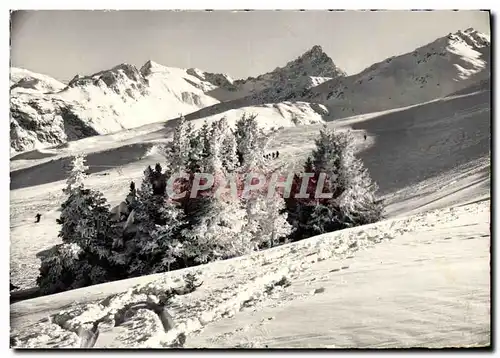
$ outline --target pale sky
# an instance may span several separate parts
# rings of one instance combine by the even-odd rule
[[[272,70],[295,58],[315,45],[320,45],[338,66],[350,74],[359,72],[372,64],[388,57],[408,52],[449,33],[472,27],[481,32],[490,33],[489,13],[477,11],[388,11],[384,12],[366,11],[253,11],[249,12],[213,11],[50,11],[18,11],[12,15],[11,39],[11,65],[46,74],[63,81],[69,80],[77,74],[86,75],[110,68],[124,62],[140,67],[149,59],[166,66],[186,68],[195,67],[205,71],[228,74],[235,79],[258,75]]]

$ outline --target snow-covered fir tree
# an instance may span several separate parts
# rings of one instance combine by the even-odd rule
[[[247,170],[251,170],[262,163],[262,160],[271,135],[265,135],[262,129],[258,125],[256,118],[256,115],[247,116],[245,113],[236,123],[234,133],[237,145],[237,154],[239,162],[239,166]]]
[[[62,225],[59,236],[64,243],[75,243],[85,250],[90,250],[101,256],[105,256],[108,254],[107,247],[109,247],[110,237],[114,233],[111,226],[109,206],[108,202],[99,191],[84,188],[85,172],[88,168],[85,164],[85,158],[82,156],[75,156],[72,163],[72,167],[67,181],[67,185],[63,192],[68,195],[67,200],[63,203],[60,217],[56,222]]]
[[[277,191],[273,196],[262,196],[250,203],[248,214],[249,229],[253,234],[254,240],[261,248],[270,248],[276,246],[280,243],[280,239],[286,240],[292,232],[292,226],[287,220],[287,214],[284,200]]]
[[[250,252],[253,248],[250,235],[243,230],[246,213],[241,201],[228,190],[225,195],[215,195],[220,185],[225,186],[229,184],[228,172],[229,164],[226,168],[224,164],[232,163],[229,155],[223,151],[225,138],[230,135],[226,120],[212,123],[209,140],[203,142],[209,146],[209,150],[205,147],[204,152],[210,154],[203,158],[201,167],[214,178],[214,185],[210,189],[197,193],[196,197],[189,199],[190,203],[189,209],[190,225],[182,231],[185,239],[185,253],[188,258],[200,263],[237,256]]]
[[[129,212],[130,212],[135,208],[136,198],[137,193],[136,190],[135,186],[135,182],[132,181],[130,184],[130,189],[129,193],[126,198],[125,201],[128,206]]]
[[[78,286],[79,282],[82,281],[82,272],[80,262],[80,254],[84,251],[76,244],[70,244],[66,243],[57,245],[53,247],[48,255],[42,259],[39,275],[37,278],[37,284],[42,294],[51,294],[83,286]]]
[[[203,158],[207,158],[211,153],[210,141],[211,135],[211,128],[207,120],[205,120],[203,125],[198,132],[198,137],[200,141],[202,148],[202,156]]]
[[[189,173],[200,172],[198,171],[202,170],[201,165],[202,158],[205,156],[204,152],[204,139],[202,135],[203,131],[195,131],[191,122],[187,124],[188,127],[187,131],[188,137],[189,151],[186,168]]]
[[[67,187],[62,191],[68,195],[73,191],[84,186],[84,182],[87,177],[86,171],[90,168],[86,164],[86,158],[83,154],[78,154],[74,156],[70,165],[70,170],[69,175],[66,181]]]
[[[188,165],[190,152],[190,139],[192,135],[192,126],[187,123],[184,116],[181,116],[174,130],[173,139],[170,151],[169,160],[170,165],[168,169],[169,175],[180,172],[184,171]]]
[[[377,185],[371,178],[368,171],[364,166],[362,161],[355,156],[355,141],[351,132],[338,133],[344,149],[341,156],[341,169],[339,173],[339,182],[347,188],[339,197],[339,204],[342,214],[342,221],[349,227],[373,223],[382,219],[384,207],[383,201],[379,199],[375,195],[378,189]]]
[[[161,175],[161,167],[157,166],[154,172],[150,167],[146,168],[140,189],[136,192],[136,202],[134,210],[134,221],[136,228],[136,233],[133,239],[127,243],[127,249],[130,254],[129,273],[134,276],[166,271],[170,269],[170,265],[175,262],[180,255],[182,250],[181,240],[180,242],[178,235],[183,224],[183,216],[182,212],[176,203],[169,199],[164,195],[155,194],[153,190],[153,177],[159,169]]]
[[[239,173],[247,176],[245,182],[249,180],[248,175],[261,175],[268,182],[263,188],[252,193],[246,198],[242,198],[247,214],[246,226],[245,230],[253,234],[254,241],[260,247],[271,247],[278,243],[278,239],[288,236],[292,229],[287,220],[287,214],[284,200],[278,191],[269,187],[275,184],[270,183],[271,175],[268,165],[263,158],[269,143],[274,135],[274,132],[265,133],[258,125],[255,114],[248,117],[244,115],[236,124],[235,136],[238,156],[241,167]],[[269,190],[271,190],[271,195],[269,196]]]
[[[61,217],[57,221],[57,223],[62,225],[59,235],[63,242],[75,242],[74,240],[76,228],[80,219],[78,210],[81,205],[81,195],[84,188],[84,180],[87,178],[85,173],[88,169],[88,167],[85,163],[85,157],[81,155],[76,155],[72,161],[68,177],[66,181],[66,188],[63,189],[63,193],[67,195],[67,199],[62,205]]]
[[[218,121],[213,123],[211,135],[220,138],[220,146],[217,147],[218,155],[221,160],[221,165],[225,173],[234,173],[238,166],[237,145],[235,136],[233,132],[230,128],[227,119],[224,117]]]
[[[112,249],[114,239],[119,234],[116,228],[111,225],[111,214],[106,200],[100,192],[85,188],[84,183],[86,166],[84,157],[76,156],[73,160],[66,187],[63,191],[68,197],[63,203],[60,217],[56,222],[62,225],[59,236],[64,244],[58,246],[49,256],[42,261],[39,280],[40,288],[45,292],[55,292],[54,289],[61,290],[86,286],[118,279],[124,278],[123,271],[119,263],[114,261]],[[50,282],[59,281],[64,282],[64,285],[53,286]]]

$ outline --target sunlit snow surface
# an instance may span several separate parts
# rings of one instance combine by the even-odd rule
[[[180,287],[186,270],[110,283],[11,304],[11,333],[16,347],[80,347],[82,327],[87,328],[97,319],[104,318],[94,347],[170,347],[185,336],[184,347],[403,347],[420,346],[431,347],[485,345],[490,344],[490,103],[488,90],[443,99],[401,109],[347,118],[327,125],[344,130],[353,129],[361,158],[380,187],[380,194],[386,199],[388,219],[379,223],[328,234],[243,257],[187,269],[201,274],[202,286],[192,293],[176,297],[167,308],[176,325],[166,333],[158,315],[149,309],[140,309],[123,315],[118,323],[109,318],[127,303],[156,299],[156,295],[171,286]],[[70,143],[67,147],[27,152],[11,160],[11,280],[23,289],[34,286],[40,263],[36,253],[59,243],[57,223],[65,177],[65,164],[74,152],[87,152],[91,170],[87,185],[101,189],[113,206],[125,198],[130,180],[140,181],[145,165],[165,162],[160,149],[171,137],[172,127],[162,124],[154,124],[106,136],[93,137]],[[268,150],[280,150],[280,158],[272,164],[284,170],[298,168],[313,147],[320,125],[284,125]],[[43,214],[40,224],[33,223],[37,211]],[[269,110],[262,121],[278,115]]]
[[[444,209],[320,236],[239,258],[188,269],[199,272],[203,285],[193,293],[176,297],[168,308],[177,326],[166,333],[156,315],[145,309],[131,314],[121,325],[103,324],[95,347],[167,347],[181,334],[188,336],[185,347],[361,347],[460,346],[490,343],[489,201],[448,209]],[[184,270],[90,287],[17,303],[11,306],[12,333],[19,347],[80,347],[80,337],[75,333],[81,325],[112,314],[127,303],[143,300],[179,283]],[[132,294],[133,288],[144,293]]]

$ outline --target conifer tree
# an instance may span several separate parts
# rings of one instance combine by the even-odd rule
[[[291,226],[287,220],[287,213],[285,209],[285,203],[283,199],[276,190],[270,188],[270,171],[267,164],[264,160],[264,155],[268,145],[273,136],[274,132],[266,133],[259,128],[255,114],[248,117],[244,115],[236,124],[235,136],[236,138],[238,155],[241,164],[240,173],[246,175],[261,174],[269,182],[261,190],[257,190],[247,198],[243,198],[243,202],[246,208],[246,231],[252,233],[254,242],[261,247],[272,247],[277,243],[279,238],[286,237],[291,233]],[[272,190],[272,195],[268,197],[269,190]]]
[[[350,132],[335,132],[324,126],[315,142],[316,146],[304,167],[304,173],[309,173],[313,176],[309,180],[306,199],[296,199],[298,186],[294,186],[294,193],[291,198],[287,200],[287,209],[289,213],[289,220],[295,229],[295,240],[354,226],[376,222],[382,218],[383,204],[377,200],[375,194],[377,188],[360,160],[355,157],[354,141]],[[318,186],[320,182],[324,184],[322,193],[329,193],[331,198],[316,198]],[[321,174],[325,180],[321,182]]]
[[[236,138],[233,132],[230,128],[226,118],[224,116],[217,124],[217,128],[220,133],[221,140],[220,153],[221,163],[223,170],[226,174],[235,172],[238,166],[237,145]]]
[[[223,152],[224,138],[230,135],[227,129],[227,124],[225,120],[212,123],[209,140],[204,141],[204,152],[210,154],[203,158],[201,167],[214,177],[214,186],[200,193],[194,198],[189,198],[191,204],[189,208],[190,226],[183,230],[184,244],[186,257],[200,263],[237,256],[251,251],[251,241],[249,235],[242,230],[245,217],[245,211],[240,201],[231,194],[224,196],[215,194],[222,178],[223,185],[227,182],[226,177],[228,169],[223,163],[228,164],[230,156]]]
[[[180,254],[178,251],[180,242],[177,237],[183,224],[183,215],[177,204],[168,199],[163,195],[154,194],[152,183],[152,176],[160,171],[161,175],[161,167],[157,165],[154,173],[150,167],[146,168],[140,189],[137,191],[136,206],[134,210],[134,221],[136,225],[136,233],[134,239],[128,244],[128,249],[131,256],[131,261],[129,265],[129,273],[133,276],[165,271],[170,268],[171,263],[175,262],[175,257]]]
[[[189,155],[190,151],[190,146],[189,139],[191,135],[192,127],[187,124],[184,116],[181,116],[177,125],[174,130],[173,139],[170,151],[170,157],[169,155],[170,163],[169,174],[181,172],[185,169],[188,164]]]
[[[210,144],[211,132],[211,128],[207,121],[205,120],[203,125],[199,131],[198,132],[202,148],[202,157],[206,158],[210,156],[211,152]]]
[[[59,235],[63,242],[54,249],[51,254],[42,261],[38,282],[43,292],[51,293],[124,278],[123,271],[118,262],[114,261],[112,249],[113,242],[118,234],[117,229],[111,226],[111,214],[106,200],[100,192],[84,188],[84,183],[86,166],[84,156],[76,156],[73,160],[71,170],[67,182],[67,187],[62,191],[69,196],[63,204],[60,218],[56,221],[62,226]]]
[[[125,200],[129,208],[129,212],[130,212],[135,208],[136,196],[137,193],[136,192],[135,183],[132,181],[130,184],[130,189],[129,193],[126,198],[126,200]]]
[[[203,130],[208,130],[208,128],[205,128],[197,132],[194,129],[191,122],[188,123],[189,128],[187,132],[189,133],[188,142],[189,140],[189,149],[187,169],[189,173],[199,172],[202,168],[201,167],[201,162],[204,155],[204,145]]]

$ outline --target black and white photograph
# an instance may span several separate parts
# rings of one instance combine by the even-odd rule
[[[247,350],[302,349],[345,350],[350,349],[471,348],[492,349],[491,159],[492,135],[491,45],[493,14],[488,10],[67,10],[10,10],[9,89],[10,123],[9,226],[10,349],[212,349]]]

